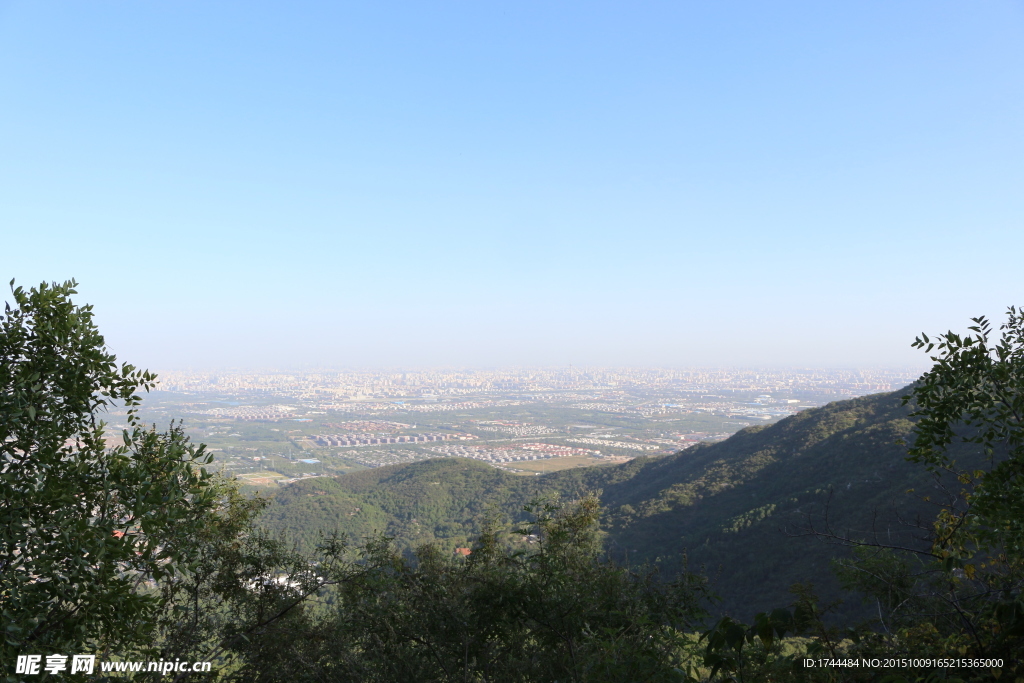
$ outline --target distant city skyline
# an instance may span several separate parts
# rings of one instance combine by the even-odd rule
[[[656,365],[614,366],[562,366],[554,365],[540,366],[513,365],[507,366],[388,366],[369,367],[320,366],[264,367],[213,367],[147,368],[152,372],[157,373],[161,379],[168,376],[236,377],[249,376],[269,377],[290,375],[299,376],[363,375],[370,376],[469,374],[527,374],[531,373],[587,375],[613,372],[722,373],[802,373],[829,372],[874,374],[878,373],[913,374],[923,373],[933,364],[929,362],[896,366],[766,366],[660,366]]]
[[[700,368],[612,367],[570,368],[509,367],[493,369],[459,369],[453,368],[417,369],[276,371],[170,371],[160,376],[158,389],[170,392],[203,393],[224,391],[259,396],[279,396],[302,401],[345,402],[369,399],[462,397],[492,393],[588,391],[619,393],[632,389],[663,390],[688,395],[705,391],[739,391],[744,393],[812,391],[839,396],[851,396],[899,389],[919,377],[920,371],[914,367],[843,369],[819,368],[770,369],[766,368]]]
[[[931,361],[923,361],[917,364],[853,366],[745,365],[708,365],[704,366],[682,365],[520,365],[474,365],[374,366],[315,365],[273,366],[209,366],[152,368],[151,370],[179,374],[214,375],[285,375],[348,374],[459,373],[566,372],[581,373],[614,371],[637,372],[651,371],[708,372],[732,371],[745,372],[829,371],[844,372],[914,372],[932,365]]]
[[[322,1],[110,4],[0,0],[0,132],[0,279],[24,286],[74,278],[118,358],[154,370],[202,368],[609,366],[640,367],[925,367],[928,356],[909,347],[916,335],[965,330],[974,315],[1001,321],[1006,306],[1024,304],[1024,126],[1024,4],[1007,0],[968,4],[949,1],[654,3],[339,4]]]

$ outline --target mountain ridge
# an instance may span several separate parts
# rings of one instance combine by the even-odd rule
[[[405,551],[427,542],[449,550],[471,542],[486,518],[503,517],[514,523],[523,519],[522,507],[536,498],[570,498],[596,491],[602,501],[608,553],[622,561],[655,563],[669,573],[685,565],[705,567],[723,601],[717,610],[747,619],[754,612],[786,604],[791,583],[813,582],[826,601],[841,595],[840,585],[828,569],[831,560],[850,551],[805,535],[810,521],[821,525],[826,510],[835,529],[861,536],[880,530],[904,543],[920,543],[900,519],[930,514],[927,504],[905,491],[936,485],[925,469],[906,460],[906,442],[912,438],[912,406],[902,405],[907,389],[832,403],[796,414],[774,424],[747,428],[717,444],[701,444],[669,456],[641,457],[620,465],[567,470],[534,477],[515,476],[467,459],[442,459],[392,466],[292,484],[275,495],[262,520],[266,527],[287,533],[309,545],[320,531],[337,531],[359,539],[375,532],[387,533]],[[847,601],[844,611],[859,612],[856,600]]]

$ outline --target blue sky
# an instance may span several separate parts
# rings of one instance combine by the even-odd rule
[[[24,284],[75,278],[118,356],[155,369],[233,367],[493,365],[904,365],[925,360],[908,346],[917,333],[965,327],[969,317],[1024,303],[1024,3],[1020,2],[379,2],[0,2],[0,277]]]

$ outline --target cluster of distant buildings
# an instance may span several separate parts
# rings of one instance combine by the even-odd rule
[[[506,463],[544,459],[556,457],[601,455],[600,451],[542,443],[528,443],[514,446],[474,446],[452,445],[432,447],[426,449],[446,457],[459,457],[470,458],[491,463]]]
[[[556,431],[547,426],[533,425],[514,421],[494,420],[492,421],[476,421],[477,428],[483,431],[496,432],[508,434],[514,437],[537,436],[549,434]]]
[[[331,403],[317,404],[318,407],[329,412],[342,413],[353,413],[360,414],[374,412],[400,412],[429,413],[459,411],[486,408],[500,408],[523,405],[531,401],[501,399],[497,400],[462,400],[453,402],[449,399],[442,399],[442,402],[437,402],[436,397],[420,404],[408,403],[404,401],[364,401],[345,403]]]
[[[324,426],[339,429],[344,429],[351,432],[396,432],[401,430],[414,429],[415,425],[401,423],[397,422],[380,420],[354,420],[340,423],[324,423]]]
[[[295,407],[286,405],[254,406],[241,406],[206,408],[193,403],[189,409],[182,411],[188,413],[206,415],[216,418],[226,418],[241,421],[276,421],[294,418]]]
[[[420,443],[457,440],[464,440],[476,438],[471,435],[455,433],[428,433],[426,434],[395,436],[383,436],[371,434],[343,434],[317,435],[312,438],[317,444],[326,447],[339,447],[392,444]]]
[[[566,438],[567,442],[590,445],[598,445],[613,448],[642,451],[659,450],[662,446],[651,444],[633,442],[611,441],[601,439],[585,437]]]
[[[542,454],[548,457],[561,457],[585,455],[601,455],[601,452],[597,450],[577,448],[545,443],[527,443],[519,445],[521,449]]]

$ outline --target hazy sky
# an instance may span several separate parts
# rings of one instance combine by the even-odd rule
[[[201,2],[197,1],[0,2],[0,278],[26,284],[75,278],[118,356],[147,367],[576,364],[661,365],[896,365],[924,360],[908,346],[918,332],[962,329],[973,314],[995,315],[1024,297],[1024,1],[688,2]]]

